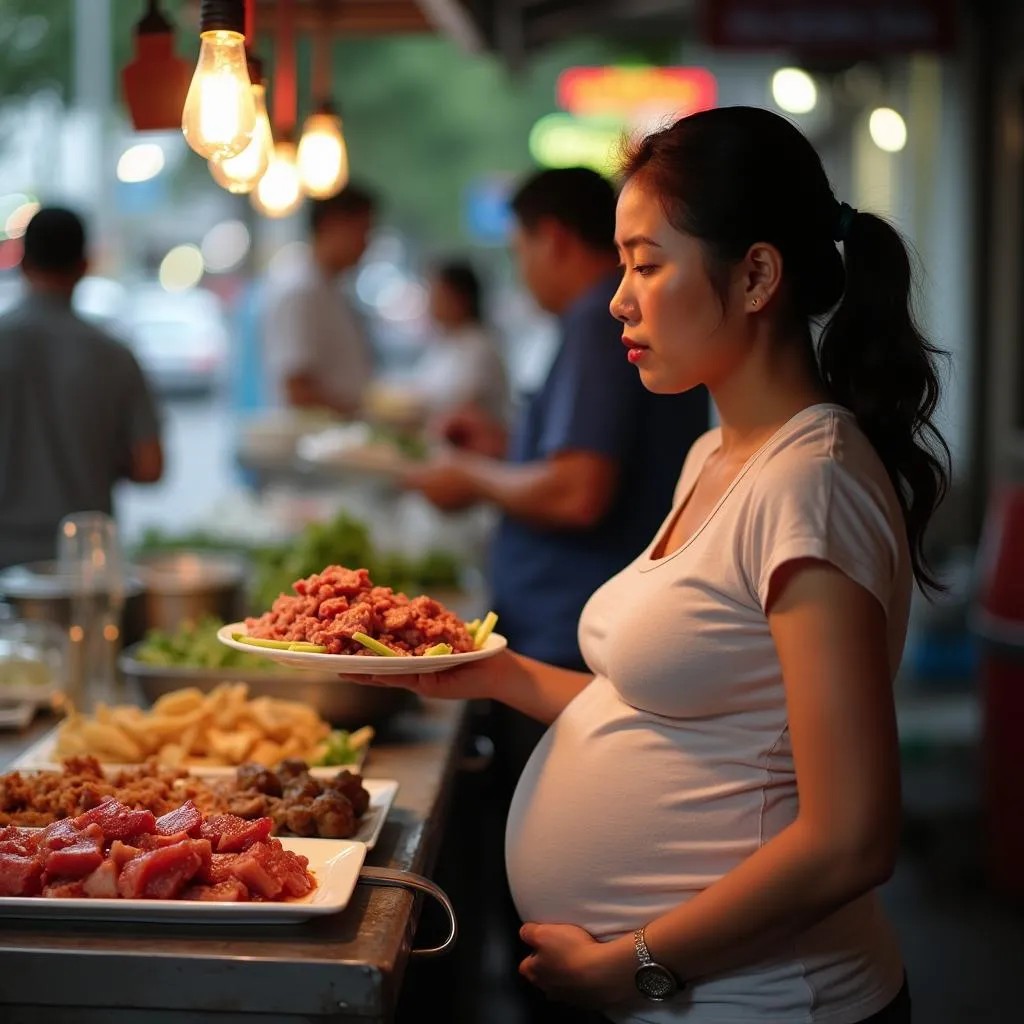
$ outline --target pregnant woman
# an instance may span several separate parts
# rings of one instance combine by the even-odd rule
[[[693,446],[682,472],[674,507],[646,551],[593,595],[580,620],[580,642],[590,673],[572,673],[510,654],[451,674],[400,679],[426,696],[496,698],[550,725],[521,778],[507,826],[507,871],[532,952],[520,970],[552,999],[593,1007],[614,1021],[698,1024],[907,1022],[911,1011],[901,955],[874,893],[894,869],[900,822],[900,783],[892,685],[904,644],[912,586],[935,587],[921,552],[923,532],[947,485],[948,450],[930,421],[939,395],[932,349],[917,331],[910,310],[911,269],[903,242],[887,223],[836,200],[815,150],[791,123],[762,109],[724,108],[693,115],[639,142],[627,160],[616,222],[624,275],[610,311],[623,323],[624,352],[651,391],[675,394],[706,383],[722,423]]]

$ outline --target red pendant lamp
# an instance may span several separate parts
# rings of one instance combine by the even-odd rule
[[[192,76],[192,64],[174,54],[174,27],[160,9],[159,0],[148,0],[146,12],[135,27],[135,56],[122,71],[122,87],[135,131],[167,131],[180,129],[182,110]]]

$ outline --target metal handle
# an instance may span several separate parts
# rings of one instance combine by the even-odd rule
[[[449,933],[444,942],[438,946],[411,950],[413,956],[435,956],[447,952],[455,943],[458,932],[457,920],[453,906],[447,894],[433,882],[425,877],[414,873],[364,865],[358,878],[359,883],[375,886],[403,888],[431,896],[441,904],[448,916],[450,924]]]

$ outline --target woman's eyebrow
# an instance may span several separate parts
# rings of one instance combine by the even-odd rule
[[[627,250],[635,248],[643,245],[656,248],[662,247],[649,236],[641,235],[635,235],[618,244],[619,249]]]

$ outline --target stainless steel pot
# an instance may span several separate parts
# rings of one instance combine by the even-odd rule
[[[72,597],[75,584],[73,578],[60,572],[57,561],[43,561],[10,567],[0,572],[0,599],[11,606],[16,617],[23,620],[49,622],[65,630],[70,626]],[[135,575],[130,575],[125,585],[125,606],[121,633],[125,644],[131,644],[141,639],[146,629],[146,615],[142,584]]]
[[[137,556],[133,561],[133,571],[138,575],[144,590],[146,627],[173,630],[186,621],[196,622],[206,616],[213,616],[227,622],[236,621],[243,617],[247,567],[244,560],[234,555],[200,551],[176,551],[176,552]]]
[[[246,682],[251,697],[264,696],[301,702],[312,708],[325,720],[338,727],[357,728],[366,725],[379,725],[397,713],[417,705],[416,695],[397,688],[364,686],[343,680],[334,675],[299,671],[258,670],[234,668],[216,670],[175,666],[156,666],[137,660],[135,647],[124,650],[119,659],[119,666],[127,685],[136,687],[143,698],[151,703],[166,693],[193,686],[206,694],[223,682]]]

